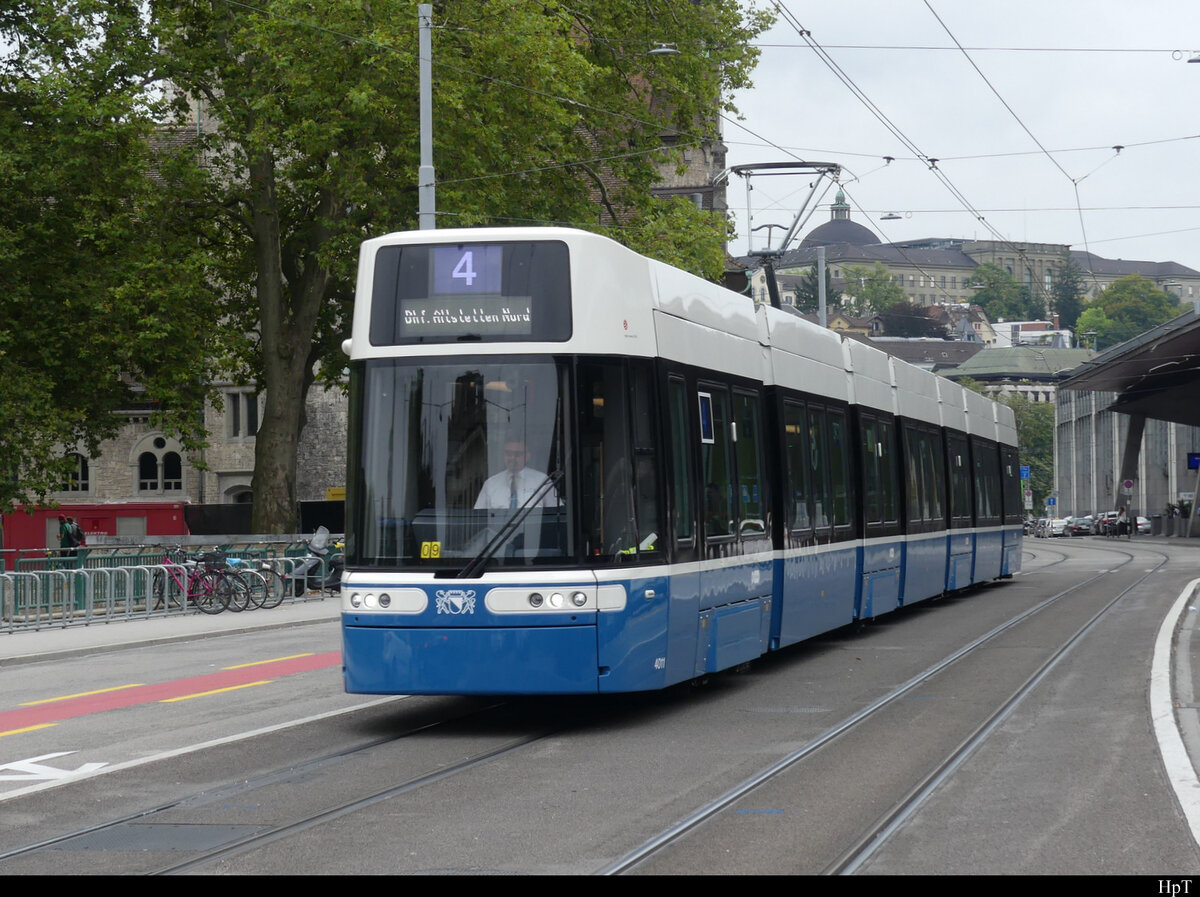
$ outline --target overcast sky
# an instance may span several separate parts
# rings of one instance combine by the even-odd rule
[[[1068,244],[1106,257],[1179,262],[1200,271],[1200,65],[1186,61],[1200,53],[1200,3],[1189,0],[890,0],[789,1],[783,6],[902,136],[895,135],[835,75],[784,16],[760,40],[761,52],[753,89],[735,94],[743,125],[723,124],[729,165],[801,159],[840,163],[852,219],[869,227],[887,242],[938,236]],[[790,222],[811,178],[754,178],[753,224]],[[728,201],[739,231],[733,254],[745,250],[746,181],[730,177]],[[829,219],[830,190],[802,233]],[[949,187],[918,157],[934,158]],[[756,249],[765,245],[766,230],[753,237]],[[889,212],[900,220],[879,220]]]

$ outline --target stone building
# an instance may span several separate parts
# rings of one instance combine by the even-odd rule
[[[255,437],[261,418],[264,398],[251,387],[218,383],[224,406],[221,410],[209,404],[204,414],[209,443],[203,450],[187,452],[176,439],[150,426],[150,403],[133,404],[115,413],[126,419],[117,436],[102,445],[100,453],[90,458],[76,452],[76,472],[52,498],[59,503],[92,503],[117,501],[182,502],[205,504],[249,502],[254,466]],[[298,448],[297,501],[323,501],[345,489],[347,406],[342,391],[313,386],[307,401],[307,423]]]
[[[1151,279],[1156,286],[1188,303],[1200,297],[1200,272],[1178,263],[1106,259],[1094,254],[1070,249],[1068,244],[971,240],[939,237],[883,244],[872,230],[850,219],[850,207],[840,189],[830,209],[831,219],[811,231],[796,249],[784,253],[775,263],[777,274],[800,275],[817,263],[817,247],[824,246],[826,263],[835,281],[847,295],[854,295],[854,278],[846,272],[851,267],[873,268],[876,263],[882,264],[903,289],[909,302],[923,306],[970,304],[975,299],[975,269],[984,264],[994,264],[1044,300],[1048,299],[1057,267],[1066,255],[1080,268],[1087,294],[1093,298],[1119,277],[1137,273]],[[756,258],[739,260],[749,269],[759,266]]]

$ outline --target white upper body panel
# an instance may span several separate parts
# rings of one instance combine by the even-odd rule
[[[750,298],[638,254],[605,237],[574,229],[529,227],[455,229],[399,232],[365,241],[361,247],[352,338],[343,345],[352,359],[432,356],[468,352],[477,355],[534,354],[578,354],[659,357],[847,403],[854,403],[1015,445],[1017,441],[1012,410],[889,356],[876,348],[838,335],[787,311],[763,307],[756,310]],[[556,240],[566,245],[570,255],[571,335],[565,341],[488,340],[373,346],[369,341],[375,258],[381,247],[432,244],[512,243]]]

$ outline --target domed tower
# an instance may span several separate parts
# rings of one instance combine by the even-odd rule
[[[831,208],[831,220],[813,229],[800,244],[800,248],[845,243],[859,246],[877,244],[881,242],[878,236],[868,228],[850,220],[850,207],[845,198],[844,192],[839,188]]]

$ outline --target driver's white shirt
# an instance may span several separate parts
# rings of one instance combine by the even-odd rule
[[[483,485],[474,507],[478,509],[498,510],[521,506],[548,479],[544,473],[525,467],[515,473],[505,470],[488,478]],[[558,502],[555,487],[547,487],[545,494],[537,503],[536,507],[558,507]],[[514,476],[516,487],[515,504],[513,498],[513,486]]]

